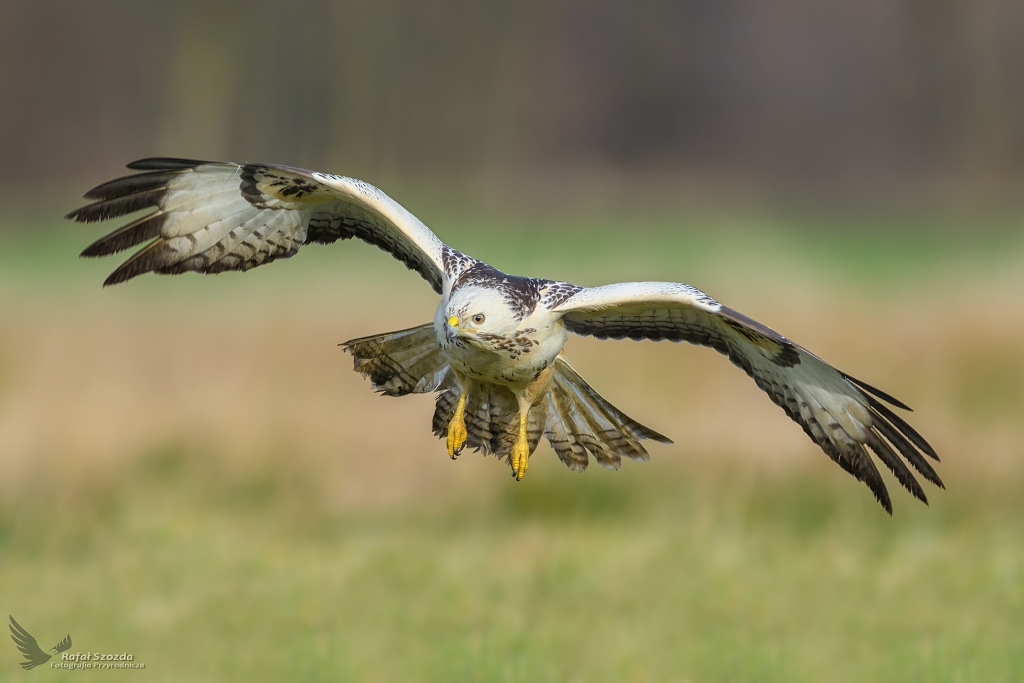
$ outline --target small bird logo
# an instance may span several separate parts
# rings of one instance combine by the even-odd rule
[[[21,667],[26,670],[30,670],[50,660],[52,656],[43,651],[39,646],[35,638],[24,629],[13,617],[9,615],[12,638],[18,649],[27,660],[20,663]],[[69,650],[72,644],[72,636],[68,635],[50,650],[56,654]]]

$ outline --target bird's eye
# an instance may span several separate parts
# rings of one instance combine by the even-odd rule
[[[486,317],[482,314],[477,314],[472,317],[472,321],[476,324],[479,325],[483,323]]]

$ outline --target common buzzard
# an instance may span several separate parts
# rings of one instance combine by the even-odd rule
[[[107,278],[105,285],[119,283],[146,272],[168,274],[246,270],[296,253],[303,245],[357,238],[383,249],[421,275],[441,298],[431,324],[345,342],[358,372],[370,379],[375,390],[391,396],[437,392],[433,428],[454,460],[466,445],[505,460],[518,481],[526,473],[530,457],[543,435],[569,469],[585,470],[591,455],[603,466],[617,470],[623,457],[646,461],[645,438],[671,444],[666,437],[626,416],[592,389],[567,362],[561,351],[569,332],[601,338],[684,341],[714,348],[739,367],[842,468],[867,485],[890,515],[891,500],[869,450],[921,501],[928,501],[911,468],[938,487],[944,486],[927,458],[939,459],[927,441],[885,404],[910,410],[897,399],[838,370],[795,343],[689,285],[660,282],[634,282],[587,288],[560,281],[508,275],[447,245],[413,215],[374,186],[352,178],[284,166],[151,158],[127,165],[137,173],[102,184],[84,195],[93,202],[68,214],[69,219],[88,223],[156,208],[86,247],[82,256],[103,256],[145,244]]]

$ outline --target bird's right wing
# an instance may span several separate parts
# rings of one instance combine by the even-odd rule
[[[869,448],[914,496],[927,503],[924,491],[900,456],[928,480],[941,488],[942,482],[924,455],[938,460],[936,453],[923,437],[882,402],[908,410],[907,406],[887,394],[836,369],[818,357],[769,328],[728,307],[687,284],[661,282],[632,282],[589,288],[553,282],[550,309],[560,315],[568,331],[601,339],[669,340],[713,347],[743,369],[770,398],[787,413],[830,458],[869,487],[883,507],[891,514],[891,502],[882,479],[868,452]]]
[[[35,638],[30,634],[11,616],[9,616],[10,622],[9,627],[12,634],[12,639],[15,643],[18,650],[23,654],[27,661],[21,663],[22,667],[27,670],[31,669],[49,660],[51,656],[43,651],[39,646]]]
[[[146,272],[173,274],[189,271],[216,273],[228,270],[246,270],[296,253],[302,245],[313,242],[325,244],[354,237],[381,248],[418,273],[440,294],[453,277],[474,261],[446,245],[418,219],[376,187],[356,179],[284,166],[261,164],[240,164],[159,158],[139,160],[127,167],[141,172],[104,183],[84,195],[94,202],[72,212],[66,217],[81,222],[100,221],[155,207],[154,211],[109,234],[87,247],[82,256],[104,256],[147,243],[107,278],[105,285],[118,283]]]

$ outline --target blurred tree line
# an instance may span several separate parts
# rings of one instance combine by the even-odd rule
[[[132,158],[157,154],[282,162],[363,176],[512,176],[534,169],[606,169],[616,173],[676,171],[718,176],[842,181],[852,177],[926,178],[939,173],[981,178],[1015,177],[1024,169],[1024,4],[1018,0],[719,0],[614,2],[607,0],[389,0],[355,1],[184,0],[180,2],[0,0],[0,171],[6,183],[107,174]]]

